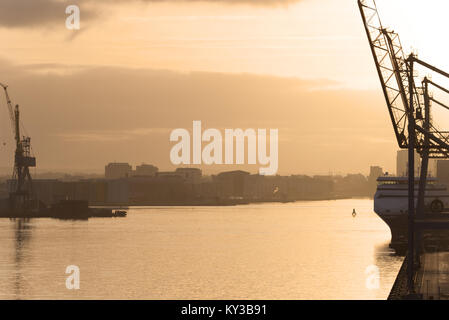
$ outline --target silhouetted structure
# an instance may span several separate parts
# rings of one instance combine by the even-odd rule
[[[105,178],[108,179],[115,179],[124,178],[130,176],[132,172],[132,166],[127,163],[109,163],[109,164],[105,166]]]
[[[202,170],[197,168],[176,168],[175,173],[181,176],[186,181],[190,183],[199,183],[202,177]]]
[[[20,114],[19,107],[17,104],[14,109],[7,90],[8,86],[0,83],[0,85],[4,90],[8,109],[12,126],[16,144],[16,147],[14,155],[14,163],[13,178],[11,182],[12,185],[10,189],[9,200],[9,205],[12,210],[21,211],[27,209],[24,207],[30,207],[33,193],[32,179],[28,168],[36,166],[36,158],[31,155],[31,137],[21,136],[20,125]]]
[[[370,169],[370,173],[368,177],[368,180],[370,191],[371,194],[372,192],[373,196],[376,191],[377,187],[377,179],[381,176],[383,175],[383,170],[381,167],[377,166],[371,166]]]
[[[219,174],[212,179],[217,183],[219,187],[218,192],[218,196],[222,198],[243,198],[244,195],[245,183],[246,178],[251,174],[244,171],[237,170],[239,171],[234,171],[224,172]]]
[[[203,176],[201,170],[197,168],[178,168],[174,171],[162,172],[156,171],[157,167],[150,165],[145,165],[145,174],[133,174],[126,176],[131,166],[126,164],[119,173],[114,173],[120,178],[94,178],[82,179],[60,173],[61,179],[34,179],[36,198],[46,205],[51,205],[64,200],[88,201],[92,205],[222,205],[253,202],[280,202],[306,200],[321,200],[358,197],[373,197],[371,182],[373,178],[383,170],[379,167],[371,167],[370,178],[360,174],[343,176],[334,176],[330,175],[316,176],[297,175],[285,176],[266,176],[238,170],[220,173],[212,176]],[[0,193],[7,194],[12,187],[13,183],[9,179],[6,184],[0,184]]]
[[[398,152],[397,150],[396,169],[396,175],[399,176],[407,176],[408,174],[408,150],[399,150]],[[415,170],[415,175],[419,175],[420,167],[420,158],[419,154],[415,151],[414,155],[415,159],[414,158]]]
[[[140,177],[147,176],[155,176],[158,171],[158,168],[152,165],[146,164],[143,163],[142,165],[138,166],[136,166],[136,170],[131,174],[134,176],[142,176]]]
[[[437,178],[439,182],[446,185],[447,186],[449,186],[449,160],[438,160],[437,163]]]
[[[375,0],[358,0],[358,4],[373,57],[398,144],[401,149],[408,149],[408,198],[408,241],[407,285],[409,297],[415,297],[414,283],[415,265],[420,261],[415,259],[415,241],[420,239],[420,235],[424,229],[445,228],[445,222],[429,223],[428,218],[424,213],[425,187],[428,174],[428,164],[430,158],[449,158],[449,132],[438,129],[433,123],[433,117],[431,113],[432,104],[448,109],[449,107],[440,99],[436,100],[430,90],[436,89],[445,94],[449,93],[448,89],[426,77],[416,82],[417,75],[416,70],[418,66],[436,73],[444,78],[449,79],[448,73],[420,59],[413,52],[406,57],[398,34],[382,25]],[[415,161],[415,152],[419,153],[422,157],[416,211],[415,208]]]

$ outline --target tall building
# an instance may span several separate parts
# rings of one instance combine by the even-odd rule
[[[127,163],[109,163],[109,164],[105,166],[105,178],[108,179],[116,179],[128,177],[131,175],[132,171],[132,166]]]
[[[396,175],[399,176],[408,176],[408,150],[400,150],[397,152],[396,171]],[[415,151],[414,153],[415,171],[415,176],[419,175],[420,173],[420,158],[419,154]]]
[[[428,168],[428,176],[435,177],[437,176],[436,169],[437,171],[437,160],[435,159],[429,159]]]
[[[376,181],[378,177],[382,176],[383,175],[383,171],[382,167],[376,166],[371,166],[370,169],[369,180],[373,180]]]
[[[449,160],[438,160],[437,163],[437,178],[439,182],[448,186],[449,186]]]
[[[376,166],[371,166],[370,169],[370,173],[368,177],[368,181],[369,189],[370,194],[372,195],[376,192],[377,186],[377,178],[383,175],[383,171],[382,167]]]

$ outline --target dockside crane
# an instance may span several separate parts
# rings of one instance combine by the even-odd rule
[[[436,73],[449,80],[449,74],[420,59],[413,53],[406,57],[398,34],[383,27],[375,0],[358,0],[358,4],[379,78],[398,144],[400,148],[409,150],[408,163],[409,188],[408,193],[408,226],[409,230],[408,245],[408,286],[410,294],[414,294],[413,280],[415,257],[415,201],[414,154],[415,150],[421,155],[422,161],[419,184],[417,212],[421,219],[424,213],[424,198],[429,158],[449,158],[449,132],[438,129],[434,123],[431,111],[432,103],[445,109],[449,110],[449,106],[434,98],[429,87],[442,93],[449,94],[449,89],[445,88],[427,77],[422,80],[419,87],[416,83],[415,69],[417,65]]]
[[[33,198],[33,192],[32,179],[29,168],[36,166],[36,158],[31,155],[31,138],[25,136],[21,137],[20,128],[20,114],[19,105],[13,106],[8,91],[8,86],[4,84],[0,83],[0,85],[3,89],[5,93],[6,101],[10,118],[16,145],[14,156],[14,167],[13,171],[12,184],[10,187],[10,198],[13,209],[22,210],[27,202]]]
[[[421,154],[428,152],[430,158],[449,158],[449,133],[439,130],[432,124],[431,119],[427,119],[423,116],[425,101],[424,83],[418,88],[415,82],[416,77],[413,73],[413,65],[418,64],[432,71],[449,78],[449,74],[419,59],[416,55],[412,54],[406,57],[398,34],[383,27],[377,8],[375,0],[358,0],[359,7],[382,88],[399,147],[407,150],[409,141],[408,122],[413,119],[415,131],[412,131],[415,143],[413,147]],[[449,93],[447,89],[427,79],[427,83],[444,92]],[[446,108],[447,107],[434,99],[428,91],[429,101],[436,102]],[[429,140],[427,145],[423,144],[427,138]],[[429,125],[428,131],[424,128]]]

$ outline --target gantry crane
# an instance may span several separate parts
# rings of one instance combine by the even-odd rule
[[[7,105],[12,126],[16,144],[16,147],[14,157],[14,166],[12,184],[10,187],[10,198],[14,209],[22,208],[27,201],[31,199],[33,194],[32,181],[29,168],[36,166],[36,158],[31,155],[31,138],[25,136],[21,137],[20,130],[20,113],[18,104],[14,108],[8,93],[7,85],[0,83],[0,86],[4,89]]]
[[[424,79],[421,87],[417,87],[415,83],[416,78],[413,72],[413,64],[418,64],[445,77],[449,78],[449,74],[421,60],[414,54],[406,57],[398,34],[383,27],[380,19],[375,0],[358,0],[360,10],[382,88],[399,147],[404,149],[408,148],[409,138],[408,127],[409,115],[413,116],[415,129],[414,133],[415,143],[414,148],[421,154],[428,152],[430,158],[449,158],[449,133],[438,130],[432,123],[431,119],[426,119],[423,115],[423,110],[426,106],[425,86],[430,84],[448,94],[448,90],[426,78]],[[428,99],[448,109],[445,105],[436,100],[427,91]],[[423,144],[428,139],[428,145]]]
[[[429,158],[449,158],[449,132],[440,130],[434,125],[431,110],[432,103],[449,110],[449,106],[434,98],[430,92],[429,87],[449,95],[449,90],[425,76],[419,87],[415,82],[415,65],[419,65],[430,71],[437,73],[444,78],[449,79],[449,74],[420,59],[413,53],[406,57],[398,34],[383,27],[380,19],[375,0],[358,0],[358,4],[386,102],[398,144],[400,148],[409,150],[408,163],[409,188],[408,193],[408,246],[408,281],[409,293],[414,294],[413,284],[415,243],[415,201],[414,154],[415,150],[421,155],[422,161],[418,193],[417,213],[421,219],[424,213],[424,200]]]

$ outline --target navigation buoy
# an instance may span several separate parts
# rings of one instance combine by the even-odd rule
[[[355,217],[356,217],[357,214],[355,209],[353,209],[352,216]]]

